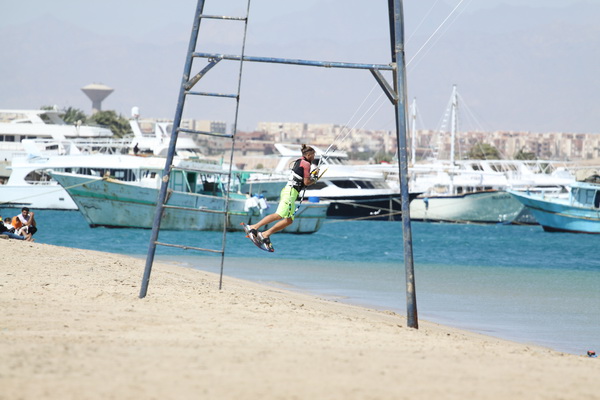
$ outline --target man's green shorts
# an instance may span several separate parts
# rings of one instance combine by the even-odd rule
[[[290,186],[286,185],[282,190],[280,194],[280,199],[278,207],[276,213],[283,218],[289,218],[294,219],[295,207],[295,202],[299,194],[297,190]]]

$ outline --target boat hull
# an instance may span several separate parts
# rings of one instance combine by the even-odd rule
[[[129,184],[110,179],[99,179],[91,181],[88,176],[79,176],[70,174],[52,173],[53,178],[65,187],[79,208],[90,227],[133,228],[152,229],[156,207],[156,201],[158,197],[158,189]],[[228,231],[243,231],[241,223],[255,224],[263,217],[255,208],[244,212],[245,199],[230,198],[229,211],[226,222],[224,213],[218,211],[225,209],[225,197],[170,191],[161,221],[161,229],[172,230],[222,231],[225,223]],[[296,215],[295,222],[283,231],[290,233],[312,233],[319,230],[326,216],[326,211],[329,204],[323,203],[309,204],[302,205]]]
[[[401,196],[399,195],[383,195],[365,196],[347,197],[343,199],[329,198],[321,198],[331,203],[327,211],[327,218],[334,219],[353,219],[376,220],[401,221],[402,217],[402,207]]]
[[[411,219],[416,220],[445,222],[476,223],[512,223],[523,209],[523,205],[513,198],[509,193],[501,191],[483,191],[454,196],[439,196],[419,197],[413,200],[410,205]]]
[[[534,216],[537,222],[542,226],[545,231],[552,232],[562,232],[585,233],[600,234],[600,208],[593,209],[571,205],[568,200],[560,199],[546,199],[540,196],[529,195],[525,193],[510,191],[511,195],[529,209]]]
[[[304,202],[319,201],[325,201],[329,203],[329,207],[327,211],[327,218],[332,219],[354,219],[377,220],[400,221],[402,216],[401,195],[390,190],[370,190],[370,192],[380,192],[375,194],[369,194],[359,193],[366,191],[359,189],[355,189],[351,191],[356,195],[351,195],[349,190],[345,190],[343,195],[331,195],[331,190],[324,191],[307,189],[304,195]],[[265,183],[255,183],[253,186],[247,185],[243,187],[242,191],[249,193],[254,193],[262,195],[266,198],[273,200],[277,199],[282,188],[285,183],[273,184],[271,188]],[[411,201],[420,193],[410,193],[409,197]]]

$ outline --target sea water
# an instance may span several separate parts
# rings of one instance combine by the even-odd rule
[[[418,316],[424,319],[520,342],[540,345],[575,354],[585,354],[587,350],[600,350],[600,259],[595,252],[600,236],[592,235],[545,232],[538,226],[444,224],[412,222],[412,237]],[[241,232],[227,233],[223,271],[225,275],[293,289],[340,301],[406,314],[406,292],[402,225],[399,221],[328,221],[319,232],[309,235],[276,234],[273,238],[276,253],[259,251]],[[139,256],[142,271],[151,230],[90,228],[78,211],[40,211],[35,213],[39,229],[35,236],[36,242]],[[194,251],[157,246],[157,259],[219,273],[221,269],[221,258]],[[158,241],[219,250],[223,237],[221,232],[161,231]],[[12,216],[16,211],[3,209],[2,216]],[[149,295],[153,292],[150,280]]]

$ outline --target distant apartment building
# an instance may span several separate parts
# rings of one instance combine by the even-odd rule
[[[298,122],[259,122],[255,131],[251,132],[237,131],[235,151],[243,154],[256,156],[274,154],[274,144],[279,142],[292,143],[305,143],[326,149],[333,143],[338,149],[348,152],[353,152],[395,155],[397,150],[396,132],[391,130],[352,129],[340,124],[317,124]],[[471,148],[479,143],[485,143],[494,146],[500,153],[502,158],[510,159],[520,152],[532,153],[539,159],[572,160],[570,161],[600,158],[600,134],[563,133],[557,132],[541,133],[506,131],[485,132],[475,131],[457,133],[455,140],[455,159],[466,158]],[[431,158],[450,159],[451,146],[451,133],[430,130],[418,130],[414,139],[416,160]],[[212,136],[199,136],[194,139],[204,150],[206,154],[215,155],[230,151],[231,147],[231,140]],[[220,121],[184,119],[181,127],[206,132],[227,134],[227,123]],[[408,151],[412,152],[412,139],[407,137]]]
[[[294,123],[270,122],[262,122],[258,124],[257,130],[264,132],[272,137],[275,142],[300,143],[306,143],[323,148],[327,148],[332,144],[342,150],[350,152],[375,152],[379,151],[395,153],[396,141],[395,133],[385,130],[374,131],[362,129],[352,129],[342,125],[336,124],[316,124]]]
[[[487,143],[497,148],[503,158],[511,159],[520,151],[534,154],[539,159],[575,160],[594,159],[599,157],[600,145],[600,134],[585,134],[563,133],[554,132],[548,133],[515,132],[511,131],[496,131],[494,132],[460,132],[455,141],[455,159],[465,158],[472,147],[478,143]],[[418,158],[424,158],[435,157],[449,160],[451,145],[451,134],[447,132],[426,131],[418,131],[416,136]]]
[[[307,124],[307,135],[306,139],[313,145],[327,148],[330,144],[335,142],[337,138],[342,138],[345,134],[347,130],[344,126],[336,124]]]
[[[227,132],[227,126],[226,122],[220,121],[199,120],[189,119],[182,119],[180,125],[181,128],[195,130],[204,132],[219,133],[223,134]],[[144,121],[157,122],[172,122],[172,119],[160,118],[145,118]]]
[[[301,139],[305,137],[307,130],[307,123],[283,122],[258,122],[257,130],[265,133],[269,135],[277,142],[281,142],[292,143],[301,141]]]
[[[198,131],[205,132],[223,134],[227,133],[227,124],[222,121],[196,120],[189,119],[183,119],[181,122],[181,127],[186,129],[190,129]]]

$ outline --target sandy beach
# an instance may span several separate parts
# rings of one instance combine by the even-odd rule
[[[600,375],[600,360],[502,340],[421,321],[419,330],[407,328],[405,318],[392,312],[372,310],[225,277],[221,291],[217,275],[175,265],[155,263],[147,298],[138,298],[145,261],[127,256],[10,240],[0,240],[3,255],[0,285],[0,355],[0,399],[441,399],[600,399],[597,380]]]

